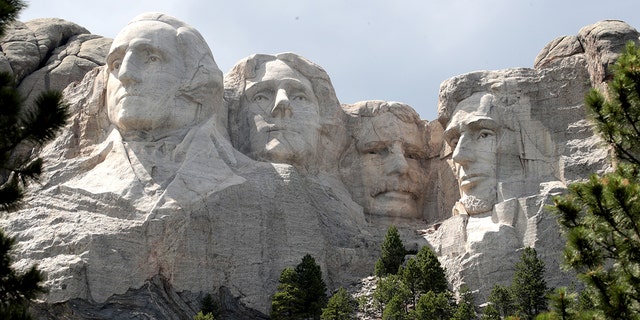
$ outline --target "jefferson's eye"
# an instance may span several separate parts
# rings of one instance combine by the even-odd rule
[[[451,148],[455,148],[457,146],[458,142],[458,138],[453,138],[447,141],[447,142]]]
[[[493,131],[489,130],[482,130],[478,135],[478,139],[483,139],[491,137],[495,135],[495,133]]]
[[[256,102],[260,102],[267,101],[268,99],[267,95],[260,93],[258,94],[257,94],[253,97],[253,101]]]
[[[303,93],[294,93],[292,94],[291,95],[291,101],[303,102],[308,100],[306,95]]]
[[[119,69],[121,65],[121,61],[117,60],[115,61],[113,61],[111,65],[113,70],[117,70]]]

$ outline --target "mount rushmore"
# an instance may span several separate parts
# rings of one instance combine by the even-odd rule
[[[590,87],[605,88],[609,68],[627,41],[639,42],[639,32],[622,21],[607,20],[582,28],[577,35],[558,37],[541,50],[532,67],[472,72],[444,80],[440,88],[437,119],[423,121],[412,107],[400,102],[373,100],[341,105],[325,69],[295,53],[257,54],[244,58],[223,75],[202,35],[186,23],[162,13],[144,13],[132,19],[113,40],[96,35],[71,22],[58,19],[41,19],[15,23],[0,42],[0,70],[12,72],[27,100],[47,89],[62,90],[73,110],[70,122],[57,139],[40,150],[47,168],[40,184],[35,184],[22,210],[0,217],[0,226],[19,241],[15,251],[18,269],[37,264],[46,274],[45,313],[72,310],[78,315],[107,316],[138,312],[175,317],[195,314],[201,295],[209,292],[240,306],[241,312],[268,313],[281,270],[296,264],[309,252],[321,266],[329,289],[347,286],[371,274],[387,227],[395,224],[408,250],[429,246],[437,253],[454,290],[465,284],[475,292],[477,302],[483,302],[494,284],[507,284],[523,247],[534,247],[546,264],[549,286],[569,285],[575,277],[560,270],[564,242],[554,219],[544,208],[554,195],[562,194],[569,183],[609,169],[609,152],[589,127],[582,100]],[[163,300],[163,306],[148,301]]]

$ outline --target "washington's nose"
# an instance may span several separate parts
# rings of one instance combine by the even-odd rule
[[[274,117],[278,117],[282,118],[286,117],[290,117],[292,112],[288,95],[285,89],[278,89],[275,100],[274,105],[271,111],[271,115]]]
[[[402,175],[408,173],[409,169],[409,165],[405,157],[401,142],[395,142],[390,148],[385,165],[387,174],[392,175]]]
[[[459,139],[453,152],[452,156],[452,160],[456,163],[460,164],[464,164],[468,163],[474,159],[473,148],[469,147],[467,139],[464,134],[459,138]]]
[[[123,85],[140,82],[139,71],[133,58],[130,52],[125,54],[118,71],[118,79]]]

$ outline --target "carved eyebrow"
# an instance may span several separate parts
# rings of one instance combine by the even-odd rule
[[[119,46],[114,48],[108,53],[106,61],[108,65],[110,65],[116,57],[121,57],[128,47],[128,44],[123,44]]]
[[[388,147],[388,143],[387,143],[383,141],[368,141],[370,142],[360,143],[356,143],[356,149],[360,152],[367,152],[367,151],[379,149]]]
[[[424,149],[419,146],[405,142],[403,145],[404,150],[412,153],[420,155],[422,157],[426,157],[426,153]]]
[[[478,119],[472,121],[467,124],[467,126],[474,130],[485,129],[489,129],[495,131],[497,131],[499,127],[496,121],[492,119]]]
[[[446,129],[443,133],[443,135],[444,139],[448,142],[451,140],[460,136],[460,131],[458,126],[454,126],[456,127],[451,127]]]

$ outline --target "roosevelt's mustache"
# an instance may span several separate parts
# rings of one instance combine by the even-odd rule
[[[369,196],[375,197],[383,193],[394,191],[401,192],[406,192],[411,194],[412,199],[417,200],[418,196],[420,190],[417,190],[417,184],[410,181],[388,180],[384,180],[383,182],[377,183],[371,191]]]

